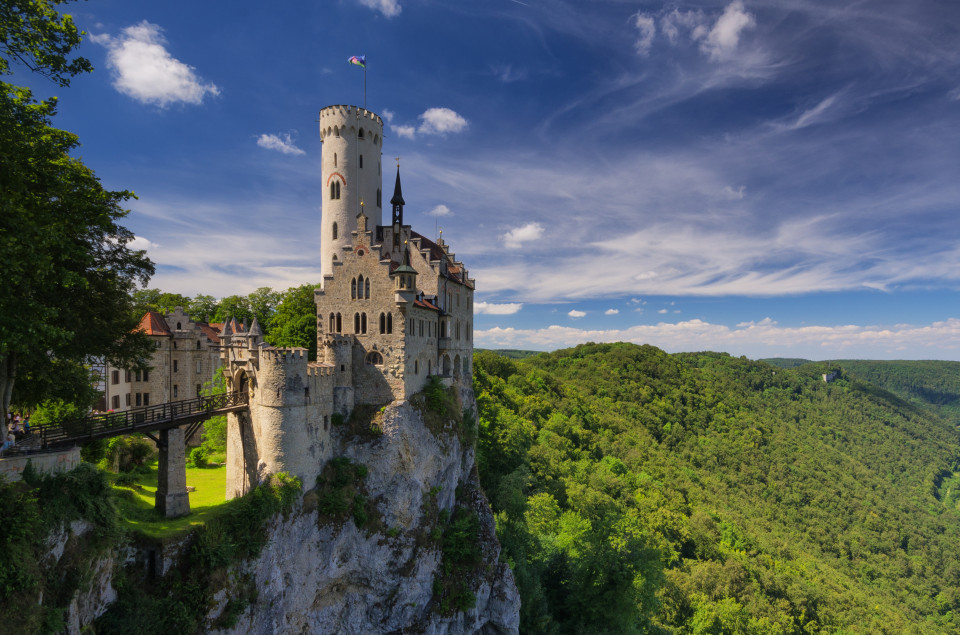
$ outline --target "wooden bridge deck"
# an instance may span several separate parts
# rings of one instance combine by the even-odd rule
[[[248,398],[246,391],[208,396],[138,408],[122,412],[98,414],[78,419],[44,425],[32,426],[32,432],[39,441],[39,446],[44,449],[75,445],[99,439],[140,432],[146,433],[161,431],[194,423],[187,435],[187,439],[201,422],[213,416],[247,408]]]

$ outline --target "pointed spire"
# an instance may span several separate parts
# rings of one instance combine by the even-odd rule
[[[258,322],[256,316],[254,316],[248,333],[249,336],[262,336],[263,334]]]
[[[393,212],[392,225],[403,225],[403,208],[405,202],[402,196],[400,176],[399,173],[399,166],[398,164],[394,194],[390,202],[393,207]]]
[[[219,332],[220,337],[227,337],[233,335],[233,330],[231,329],[231,325],[229,319],[223,323],[223,326],[220,333]]]
[[[233,333],[238,334],[240,333],[240,328],[237,322],[235,317],[234,317],[232,318],[231,319],[230,326]]]

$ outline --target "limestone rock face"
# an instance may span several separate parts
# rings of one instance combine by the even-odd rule
[[[228,633],[328,633],[332,634],[409,633],[477,633],[494,634],[518,632],[520,600],[510,568],[498,561],[500,549],[490,508],[477,483],[473,449],[465,447],[451,425],[436,434],[426,426],[419,412],[407,401],[396,401],[385,408],[381,422],[382,436],[364,441],[338,430],[333,436],[334,456],[346,456],[369,469],[364,481],[367,497],[376,503],[378,522],[358,529],[351,519],[338,523],[318,521],[318,512],[306,503],[285,518],[277,518],[270,528],[269,542],[257,559],[244,564],[233,578],[256,586],[256,598]],[[430,505],[453,512],[459,486],[459,505],[472,507],[480,521],[481,562],[467,582],[476,599],[475,607],[464,612],[443,612],[433,594],[434,578],[439,575],[442,556],[439,540],[426,540],[429,530],[425,509]],[[226,606],[230,589],[218,594],[219,603],[208,616],[212,624]],[[461,389],[461,403],[474,405],[472,390]]]

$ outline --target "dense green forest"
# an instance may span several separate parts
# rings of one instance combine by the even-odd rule
[[[485,351],[476,355],[475,385],[480,417],[478,460],[481,479],[496,514],[503,555],[513,567],[523,599],[521,632],[828,633],[947,633],[960,631],[960,514],[957,510],[959,436],[954,422],[919,404],[868,383],[847,363],[836,380],[826,384],[819,375],[839,363],[812,363],[791,370],[716,353],[669,355],[653,347],[624,344],[587,345],[515,361]]]

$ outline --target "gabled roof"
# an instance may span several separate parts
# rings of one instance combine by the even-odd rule
[[[424,308],[440,312],[440,308],[434,305],[425,299],[420,300],[415,300],[414,305]]]
[[[219,344],[220,341],[218,333],[219,331],[212,326],[206,323],[200,322],[196,324],[206,336],[209,341],[215,344]]]
[[[135,330],[149,335],[166,336],[172,336],[172,333],[162,315],[157,312],[151,311],[147,311],[141,319]]]

